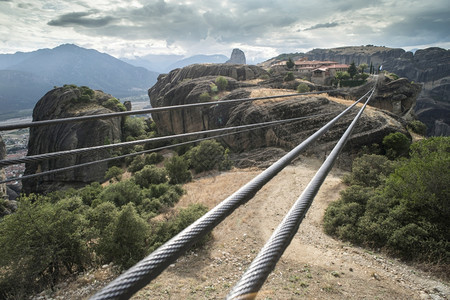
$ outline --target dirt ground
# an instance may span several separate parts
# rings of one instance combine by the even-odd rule
[[[324,234],[321,225],[324,212],[329,203],[338,199],[340,191],[345,187],[341,182],[342,172],[334,169],[323,184],[297,234],[257,296],[257,299],[449,299],[450,290],[448,285],[432,279],[429,275],[397,261],[336,240]],[[191,251],[166,270],[154,281],[135,295],[132,299],[223,299],[242,275],[308,183],[320,166],[321,162],[310,158],[301,158],[292,166],[288,167],[274,178],[251,200],[236,211],[213,230],[213,238],[204,249]],[[244,170],[235,169],[229,172],[204,177],[186,185],[187,194],[181,199],[177,206],[184,207],[191,203],[199,202],[211,208],[231,194],[261,171],[248,169]]]
[[[346,186],[340,181],[344,173],[335,167],[326,179],[301,225],[298,232],[258,294],[256,299],[450,299],[450,290],[448,282],[444,283],[419,270],[391,258],[338,241],[324,234],[321,225],[324,212],[330,202],[337,200],[340,192]],[[303,157],[285,169],[272,180],[246,204],[242,206],[213,230],[212,238],[204,248],[191,251],[179,259],[151,283],[131,298],[134,299],[224,299],[243,274],[320,166],[321,160]],[[192,203],[201,203],[212,208],[262,171],[257,169],[234,169],[228,172],[209,174],[183,186],[187,191],[176,207],[185,207]],[[44,292],[33,299],[87,299],[116,276],[110,272],[111,266],[106,265],[100,269],[83,274],[75,281],[59,288],[57,292],[48,293]]]

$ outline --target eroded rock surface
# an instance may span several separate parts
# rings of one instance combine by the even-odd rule
[[[35,127],[30,129],[30,136],[28,148],[28,155],[32,155],[101,145],[121,140],[121,117],[108,119],[66,123],[48,126]],[[49,91],[36,105],[33,112],[33,121],[72,117],[88,115],[109,113],[120,110],[117,99],[100,91],[96,91],[70,86],[66,86]],[[46,193],[60,188],[75,187],[80,187],[91,182],[102,180],[107,169],[107,163],[100,163],[95,165],[23,180],[23,192],[28,193]],[[34,163],[27,163],[25,175],[56,169],[110,157],[108,151],[104,150],[76,155],[66,156]]]

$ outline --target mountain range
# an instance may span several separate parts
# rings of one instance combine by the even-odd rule
[[[4,112],[33,108],[35,104],[44,94],[55,86],[61,86],[65,84],[86,85],[93,89],[98,89],[117,97],[125,97],[146,94],[148,88],[154,84],[159,74],[148,70],[142,67],[136,67],[104,53],[70,44],[64,44],[52,49],[42,49],[28,53],[18,52],[14,54],[0,54],[0,106]]]

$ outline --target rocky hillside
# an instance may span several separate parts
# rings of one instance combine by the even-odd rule
[[[299,96],[288,98],[256,101],[243,103],[236,105],[219,105],[208,108],[198,108],[181,111],[166,112],[153,115],[159,130],[165,134],[179,133],[217,128],[227,126],[234,126],[283,119],[315,115],[316,117],[281,126],[260,129],[228,137],[223,140],[230,148],[237,152],[246,151],[267,147],[273,147],[289,149],[302,141],[351,103],[351,101],[325,96]],[[194,65],[185,68],[173,71],[167,75],[159,77],[158,81],[149,91],[152,107],[158,107],[199,102],[202,94],[207,93],[211,96],[211,100],[220,103],[220,99],[231,99],[293,93],[292,90],[273,89],[273,78],[267,79],[268,75],[264,69],[254,66],[206,65]],[[349,143],[349,149],[380,142],[384,136],[392,132],[399,131],[405,132],[402,119],[394,114],[387,114],[375,109],[370,109],[368,113],[364,114]],[[349,114],[321,138],[321,147],[317,146],[311,151],[324,153],[330,149],[344,131],[355,114]],[[402,85],[402,81],[390,82],[382,80],[380,87],[380,95],[387,91],[393,95],[404,95],[409,86]],[[225,77],[228,81],[227,90],[215,94],[213,86],[218,75]],[[410,108],[414,103],[414,96],[419,91],[415,90],[409,94]],[[385,87],[390,84],[390,89]]]
[[[121,118],[112,118],[114,119],[96,120],[61,124],[31,128],[27,155],[31,155],[101,145],[107,143],[121,140]],[[114,111],[125,110],[124,106],[116,99],[111,96],[100,91],[93,91],[86,87],[66,86],[50,90],[36,105],[33,112],[33,121],[71,117],[96,114],[110,113]],[[62,186],[69,187],[79,187],[91,182],[102,180],[108,165],[104,163],[40,177],[23,180],[23,193],[37,193],[54,191]],[[25,175],[64,167],[104,158],[108,156],[108,152],[99,151],[74,156],[70,156],[34,163],[26,164]]]
[[[1,160],[5,159],[6,155],[6,146],[0,134],[0,160]],[[6,184],[0,184],[0,201],[6,194]],[[0,180],[6,179],[5,178],[3,169],[0,168]]]
[[[417,104],[414,111],[418,118],[428,126],[428,135],[435,136],[450,135],[450,50],[446,50],[441,48],[429,48],[421,50],[417,50],[414,54],[398,48],[380,47],[369,45],[367,46],[334,48],[330,49],[315,49],[307,53],[285,54],[281,56],[263,63],[262,66],[267,67],[278,59],[285,59],[292,56],[294,59],[304,57],[310,60],[329,60],[347,64],[353,62],[357,65],[365,63],[369,65],[372,64],[376,68],[382,67],[382,69],[391,72],[415,82],[421,83],[423,86],[422,90],[417,100]]]

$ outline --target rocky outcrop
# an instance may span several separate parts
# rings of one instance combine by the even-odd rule
[[[32,155],[101,145],[121,140],[121,118],[110,118],[112,119],[84,121],[31,128],[28,149],[28,155]],[[118,100],[100,91],[93,91],[85,87],[67,86],[49,91],[36,105],[33,112],[33,121],[108,113],[125,109]],[[103,163],[38,177],[23,180],[23,192],[28,193],[45,193],[62,188],[73,187],[81,187],[90,182],[103,180],[104,174],[107,169],[107,164]],[[106,150],[69,156],[33,163],[26,164],[25,175],[56,169],[105,158],[110,155]]]
[[[397,48],[391,48],[375,46],[360,46],[358,47],[344,47],[328,49],[313,49],[304,55],[310,60],[318,60],[325,61],[330,60],[345,64],[351,64],[353,61],[357,66],[364,63],[370,66],[371,62],[376,69],[387,61],[401,57],[405,52],[405,50]]]
[[[428,128],[427,134],[432,136],[445,135],[450,135],[449,126],[450,128],[450,50],[435,47],[419,50],[414,53],[392,48],[371,46],[363,46],[359,47],[345,47],[329,49],[315,49],[305,54],[300,55],[299,57],[306,57],[310,60],[329,60],[348,64],[355,61],[356,66],[363,63],[372,64],[376,68],[382,66],[382,69],[391,72],[415,82],[422,83],[423,87],[421,92],[417,100],[417,104],[415,108],[415,114],[417,118],[426,124]]]
[[[226,64],[246,64],[246,59],[245,55],[243,51],[239,49],[233,49],[230,59],[227,62],[226,60]]]
[[[418,50],[414,53],[408,52],[398,58],[387,61],[383,64],[384,68],[393,72],[400,76],[404,76],[411,80],[423,83],[423,87],[422,92],[419,97],[415,112],[418,118],[427,125],[428,129],[427,134],[433,136],[446,135],[450,135],[450,50],[432,47],[422,50]]]
[[[356,88],[343,89],[329,93],[332,95],[344,98],[351,98],[355,99],[361,97],[370,90],[375,82],[376,80],[377,88],[369,104],[369,105],[388,111],[409,121],[415,119],[414,111],[418,97],[421,91],[422,85],[420,84],[414,83],[405,78],[400,78],[396,79],[392,75],[379,74],[377,78],[370,78],[366,84]]]
[[[213,101],[215,96],[213,89],[217,76],[222,76],[228,80],[227,91],[235,90],[239,88],[251,86],[243,81],[255,79],[264,75],[268,76],[267,72],[261,68],[255,66],[245,65],[207,64],[209,65],[193,65],[180,69],[173,70],[168,74],[160,75],[157,82],[149,91],[150,102],[152,107],[157,107],[178,105],[202,102],[200,95],[207,93]],[[155,121],[158,127],[159,132],[166,134],[169,133],[182,133],[203,130],[209,127],[209,118],[207,109],[197,108],[159,113],[153,113],[152,117]]]
[[[220,95],[217,105],[207,108],[199,108],[176,112],[169,112],[154,114],[156,125],[164,134],[168,134],[228,127],[284,119],[302,117],[308,117],[307,119],[274,127],[268,127],[233,135],[222,139],[223,143],[236,152],[249,151],[270,147],[275,148],[290,149],[305,139],[347,106],[324,96],[296,96],[289,99],[276,99],[255,101],[238,104],[220,104],[220,99],[232,99],[250,97],[256,93],[265,93],[269,95],[293,92],[269,88],[274,83],[270,79],[258,84],[242,82],[230,77],[226,77],[229,81],[227,92]],[[199,102],[199,95],[208,90],[216,77],[210,72],[205,72],[208,76],[187,79],[179,78],[179,74],[193,74],[192,70],[185,70],[181,69],[160,77],[156,85],[149,90],[152,107],[167,106]],[[387,114],[375,108],[370,108],[371,113],[364,115],[349,141],[349,150],[358,149],[363,145],[370,145],[381,142],[384,136],[390,133],[399,131],[407,134],[400,117],[393,114]],[[355,114],[349,114],[335,125],[318,143],[310,148],[310,153],[324,153],[330,149],[345,130]],[[210,70],[218,68],[218,66],[210,66]],[[255,74],[258,69],[252,69]],[[229,68],[227,72],[234,73]],[[263,84],[270,81],[270,85]],[[264,74],[262,70],[257,73]],[[236,66],[231,68],[240,68]]]

